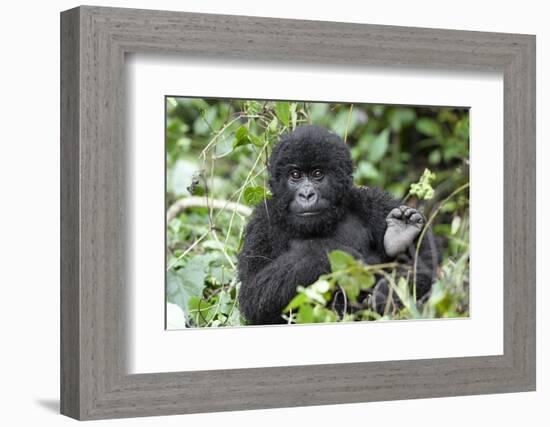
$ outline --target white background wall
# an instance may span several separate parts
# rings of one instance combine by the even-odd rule
[[[59,11],[76,6],[78,1],[4,2],[1,9],[0,118],[0,361],[1,424],[10,426],[19,425],[64,426],[73,421],[58,415],[59,302]],[[542,168],[549,159],[549,127],[546,119],[550,114],[548,83],[550,72],[550,29],[544,1],[499,2],[460,0],[450,2],[393,0],[386,2],[363,2],[348,0],[333,2],[234,0],[199,0],[117,1],[94,1],[97,5],[310,19],[537,34],[538,200],[538,317],[538,392],[526,393],[269,410],[109,421],[110,425],[185,425],[218,426],[297,425],[304,423],[325,426],[351,423],[360,425],[455,426],[484,422],[499,426],[546,425],[550,421],[549,312],[547,306],[550,295],[547,285],[549,277],[543,266],[549,253],[548,244],[542,242],[549,230],[544,208],[550,208],[546,183],[550,178],[549,168]]]

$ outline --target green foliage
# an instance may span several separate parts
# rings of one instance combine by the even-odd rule
[[[451,193],[469,181],[469,118],[467,109],[347,104],[249,100],[225,100],[171,97],[166,99],[166,208],[192,195],[203,199],[204,203],[179,210],[167,224],[167,254],[166,293],[171,313],[183,313],[187,327],[233,326],[243,324],[236,301],[239,285],[236,275],[237,255],[242,245],[244,229],[249,209],[271,197],[268,187],[267,160],[273,146],[282,134],[302,124],[314,124],[328,128],[345,139],[350,148],[354,164],[354,180],[357,185],[380,186],[412,206],[420,207],[428,218],[437,209],[432,228],[443,244],[444,259],[439,276],[429,299],[418,305],[412,303],[412,290],[394,278],[394,266],[365,266],[344,252],[336,251],[330,254],[331,272],[312,284],[303,284],[285,313],[290,323],[468,316],[469,234],[469,198],[466,190],[439,206]],[[381,273],[393,280],[392,291],[403,297],[406,303],[402,308],[389,307],[383,317],[364,308],[361,296],[373,286]],[[338,309],[344,304],[353,309],[350,315],[341,315]]]
[[[261,186],[250,186],[245,189],[244,194],[244,202],[248,205],[254,206],[262,202],[267,199],[271,198],[271,193],[265,187]]]
[[[368,309],[364,301],[360,301],[359,298],[363,291],[367,291],[373,287],[376,281],[376,275],[383,271],[386,266],[378,265],[368,266],[354,258],[344,251],[336,250],[328,254],[331,269],[331,273],[322,276],[314,283],[306,287],[300,286],[296,295],[284,310],[288,323],[316,323],[330,321],[354,321],[380,317]]]
[[[437,176],[428,169],[425,170],[418,183],[413,183],[411,184],[409,193],[414,196],[418,197],[419,199],[428,200],[432,199],[435,191],[431,185],[431,183]]]

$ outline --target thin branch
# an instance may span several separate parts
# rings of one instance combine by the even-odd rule
[[[218,236],[216,231],[212,227],[211,232],[211,233],[215,240],[220,246],[221,250],[225,257],[228,262],[233,269],[236,270],[236,267],[231,258],[227,252],[225,246],[227,245],[222,244]]]
[[[344,136],[344,142],[347,143],[348,129],[350,125],[353,109],[354,104],[350,104],[350,107],[347,120]]]
[[[245,217],[250,216],[252,212],[252,208],[242,204],[234,202],[229,202],[225,200],[207,198],[199,196],[192,196],[188,197],[185,197],[178,200],[171,205],[167,211],[167,223],[179,215],[178,214],[187,209],[195,207],[204,207],[219,210],[234,211]]]
[[[268,140],[262,145],[262,149],[257,157],[250,170],[244,182],[238,195],[236,203],[240,203],[242,197],[246,187],[251,180],[252,175],[258,164],[261,158],[261,155],[264,149],[268,146],[269,142]],[[236,211],[237,210],[233,210],[229,223],[225,241],[224,243],[227,244],[231,232]]]
[[[417,274],[417,270],[420,247],[426,233],[433,222],[438,213],[444,204],[455,196],[462,191],[469,187],[470,183],[466,183],[461,186],[455,190],[440,203],[431,215],[424,227],[418,239],[416,247],[414,260],[413,267],[413,295],[415,302],[416,300]]]
[[[211,140],[201,152],[199,156],[200,157],[206,158],[206,154],[209,150],[211,147],[217,140],[225,131],[227,129],[234,123],[240,120],[242,116],[241,117],[240,115],[235,118],[223,126],[220,130]]]
[[[167,270],[169,270],[175,265],[182,259],[192,250],[205,238],[206,238],[210,231],[211,230],[209,230],[204,233],[198,238],[180,255],[169,265],[167,266]]]

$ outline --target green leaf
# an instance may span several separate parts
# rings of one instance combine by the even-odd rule
[[[305,304],[309,301],[308,300],[307,296],[303,293],[298,293],[290,302],[283,311],[285,312],[289,312],[291,310],[295,310],[297,309],[304,304]]]
[[[296,319],[297,324],[298,323],[314,323],[313,309],[311,305],[307,304],[306,305],[302,305],[298,311]]]
[[[446,289],[442,286],[440,282],[436,282],[433,286],[431,296],[427,304],[435,308],[439,316],[440,317],[444,316],[451,309],[453,301],[452,302],[452,297]],[[450,317],[455,317],[454,315]]]
[[[216,118],[218,111],[217,106],[209,106],[208,108],[200,110],[200,115],[196,119],[193,124],[193,130],[196,135],[208,135],[211,131],[211,127],[213,123]]]
[[[409,288],[408,283],[406,279],[402,277],[400,277],[396,286],[395,291],[405,307],[410,311],[414,302],[411,295],[409,293]]]
[[[410,108],[393,108],[388,111],[388,118],[391,127],[393,131],[399,132],[405,126],[412,124],[416,118],[416,114],[414,109]]]
[[[346,104],[345,108],[341,109],[332,120],[330,124],[331,130],[342,138],[346,135],[352,135],[359,122],[359,117],[356,109],[351,111],[351,117],[350,114],[350,108]]]
[[[260,103],[256,101],[246,101],[245,104],[245,108],[244,106],[247,115],[257,115],[262,109],[262,107]]]
[[[362,290],[366,290],[371,288],[376,282],[375,276],[372,271],[358,270],[351,273],[351,274],[357,282]]]
[[[250,144],[252,142],[249,136],[249,133],[247,127],[243,125],[239,127],[235,133],[235,139],[233,143],[233,148]]]
[[[458,210],[458,205],[456,201],[452,200],[449,200],[442,205],[440,209],[441,212],[449,213],[455,211],[457,208]]]
[[[352,256],[345,252],[340,250],[334,250],[336,251],[331,251],[328,255],[329,260],[331,267],[332,272],[343,270],[356,264],[355,260]]]
[[[291,103],[289,108],[290,114],[290,120],[292,125],[292,129],[295,129],[297,124],[297,118],[298,120],[297,113],[297,108],[298,104],[296,103]]]
[[[318,292],[322,294],[328,292],[330,289],[330,283],[326,280],[318,280],[318,281],[311,285],[311,287],[315,289]]]
[[[277,117],[273,117],[273,118],[267,127],[267,130],[272,133],[276,133],[278,128],[278,121]]]
[[[363,320],[379,320],[383,317],[380,314],[374,311],[368,310],[362,310],[360,313],[362,321]]]
[[[348,300],[355,302],[361,290],[361,287],[358,281],[351,275],[343,275],[338,278],[338,282],[346,294]]]
[[[291,114],[290,109],[290,103],[285,101],[280,101],[282,102],[276,102],[275,104],[275,108],[276,114],[278,118],[283,124],[284,126],[288,128],[289,127],[290,115]]]
[[[328,103],[309,103],[311,121],[314,123],[317,123],[321,125],[326,125],[328,121],[330,106]]]
[[[383,158],[387,151],[389,145],[390,129],[385,129],[381,132],[370,142],[369,146],[368,157],[371,162],[375,163],[379,161]]]
[[[324,307],[318,305],[313,308],[313,323],[319,323],[336,322],[338,319],[337,315],[332,311]]]
[[[202,261],[199,257],[195,257],[190,260],[188,264],[177,272],[178,275],[181,279],[181,283],[184,289],[191,294],[196,295],[201,295],[204,288],[204,280],[206,276],[206,270],[205,266]]]
[[[233,307],[234,303],[229,292],[228,292],[224,290],[220,292],[219,297],[218,306],[219,304],[218,311],[220,313],[222,313],[226,315],[229,315]]]
[[[465,116],[456,123],[454,130],[454,135],[462,139],[467,141],[469,138],[469,117]]]
[[[206,324],[212,320],[216,314],[217,310],[217,298],[213,298],[208,301],[196,296],[192,296],[189,301],[188,315],[194,322],[198,326],[202,326]]]
[[[323,294],[321,293],[316,289],[313,287],[309,286],[305,288],[304,288],[302,292],[307,296],[309,300],[316,302],[323,305],[327,302]]]
[[[261,136],[257,136],[255,135],[249,134],[249,137],[252,144],[257,147],[261,148],[264,146],[265,142],[265,135]]]
[[[459,158],[463,156],[467,156],[467,154],[464,149],[461,145],[457,144],[458,145],[449,145],[444,148],[443,152],[443,156],[444,160],[448,162],[454,158]]]
[[[441,125],[436,121],[430,118],[424,118],[417,119],[416,125],[416,129],[421,133],[428,136],[439,138],[442,136],[442,132]]]
[[[359,180],[378,181],[381,177],[381,175],[377,168],[371,163],[367,161],[361,161],[358,165],[357,169],[355,173],[355,179]]]
[[[191,297],[196,296],[200,297],[205,286],[204,282],[206,275],[205,267],[201,260],[195,261],[198,257],[191,259],[189,263],[183,268],[176,271],[170,270],[167,273],[167,292],[169,301],[173,302],[180,306],[184,312],[188,312],[189,308],[189,301]]]
[[[166,100],[167,100],[167,104],[171,106],[172,107],[176,107],[178,104],[175,98],[171,97],[167,97]]]
[[[214,154],[216,157],[220,157],[225,156],[232,152],[234,148],[232,143],[236,142],[230,138],[224,138],[219,138],[218,139],[214,146]]]
[[[254,206],[258,204],[271,197],[271,193],[263,186],[250,186],[245,189],[243,196],[244,200],[247,205]]]
[[[440,163],[442,159],[441,151],[436,149],[429,154],[428,158],[428,162],[432,165],[436,165]]]
[[[178,294],[179,288],[179,279],[175,271],[171,270],[167,270],[166,281],[167,285],[166,287],[166,291],[169,296]]]
[[[394,182],[396,183],[391,183],[386,186],[387,191],[394,195],[394,197],[398,198],[399,199],[403,198],[403,197],[408,189],[407,185],[401,182]]]
[[[206,249],[216,250],[223,251],[223,250],[225,246],[223,242],[209,239],[210,240],[204,240],[202,243],[202,247]]]
[[[451,234],[453,235],[457,233],[460,227],[461,223],[461,217],[459,216],[454,216],[451,225]]]
[[[235,275],[235,270],[226,267],[222,265],[220,266],[215,266],[211,268],[210,273],[210,278],[214,280],[218,283],[223,284],[231,282]]]

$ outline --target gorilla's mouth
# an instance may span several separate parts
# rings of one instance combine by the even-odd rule
[[[302,212],[296,213],[297,216],[304,217],[316,216],[321,214],[323,212],[319,211],[304,211],[306,212]]]

